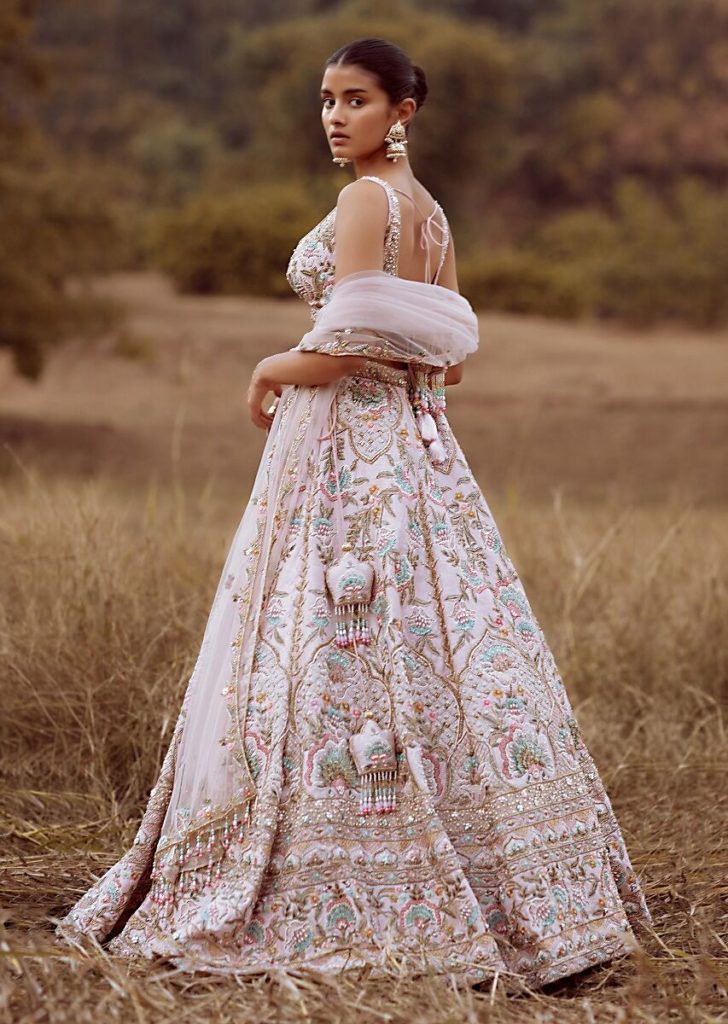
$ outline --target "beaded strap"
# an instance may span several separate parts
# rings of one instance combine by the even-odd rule
[[[401,218],[399,200],[392,185],[383,179],[372,175],[366,175],[361,178],[378,182],[386,190],[389,206],[389,215],[384,250],[383,270],[392,276],[398,276],[398,263],[399,255]]]

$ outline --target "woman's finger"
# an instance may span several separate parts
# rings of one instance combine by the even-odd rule
[[[273,416],[263,410],[258,402],[251,407],[251,417],[256,425],[264,429],[268,427],[273,421]]]

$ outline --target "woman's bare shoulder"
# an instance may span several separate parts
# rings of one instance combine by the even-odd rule
[[[375,181],[364,178],[359,178],[344,185],[339,192],[337,202],[337,208],[357,208],[372,211],[388,208],[388,201],[386,193],[382,186]]]

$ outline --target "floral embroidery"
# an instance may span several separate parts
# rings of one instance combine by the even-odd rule
[[[510,726],[498,745],[502,760],[501,765],[504,777],[511,780],[519,780],[525,777],[532,779],[542,779],[553,771],[553,758],[548,750],[545,738],[537,733],[532,727],[515,725]]]
[[[348,749],[348,743],[346,739],[337,740],[329,736],[325,736],[307,753],[304,771],[304,781],[309,789],[317,796],[321,790],[334,789],[337,793],[355,787],[357,774]]]

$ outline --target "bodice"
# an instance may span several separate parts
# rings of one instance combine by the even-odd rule
[[[445,409],[445,371],[434,367],[412,365],[408,367],[388,365],[376,359],[371,359],[357,372],[356,377],[367,377],[405,390],[424,443],[428,446],[428,453],[435,464],[444,460],[446,455],[438,433],[438,423],[443,424]],[[329,301],[335,282],[335,207],[299,241],[292,254],[286,272],[287,280],[295,292],[309,304],[314,322],[321,308]],[[385,234],[383,268],[385,273],[397,278],[401,221],[399,200],[394,186],[377,176],[363,176],[384,186],[388,199],[388,220]],[[440,211],[444,226],[442,249],[435,277],[435,282],[443,265],[449,239],[449,228],[442,208],[436,202],[436,210]]]
[[[300,240],[291,255],[286,274],[287,279],[292,288],[311,308],[311,316],[314,321],[319,310],[329,300],[335,281],[335,224],[336,206]],[[365,179],[375,181],[384,187],[388,198],[388,221],[385,234],[383,272],[398,277],[398,267],[401,218],[399,200],[394,187],[384,179],[371,175],[364,175]],[[445,250],[443,249],[440,266],[444,260]],[[440,206],[436,204],[446,222]]]

